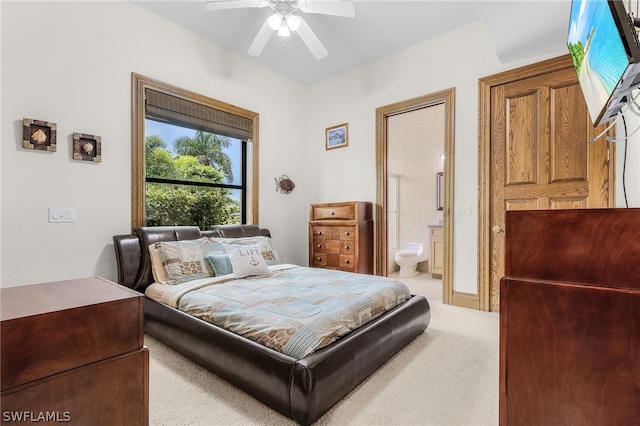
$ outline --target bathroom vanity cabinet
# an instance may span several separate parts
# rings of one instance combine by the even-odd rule
[[[443,225],[429,225],[430,253],[428,268],[433,277],[441,278],[444,270],[444,242]]]
[[[309,266],[340,270],[348,272],[373,274],[373,213],[372,202],[352,202],[311,204],[309,228]]]

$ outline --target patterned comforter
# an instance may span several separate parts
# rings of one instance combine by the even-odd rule
[[[287,355],[299,359],[329,344],[412,297],[409,290],[403,283],[382,277],[290,265],[276,265],[269,275],[255,276],[238,279],[229,277],[223,280],[215,279],[189,286],[190,288],[166,298],[178,309]]]

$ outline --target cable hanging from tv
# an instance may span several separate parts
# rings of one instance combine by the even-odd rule
[[[630,110],[640,117],[640,110],[633,108],[634,105],[640,109],[640,105],[636,101],[640,95],[640,92],[633,97],[629,99],[625,105],[625,109],[620,111],[613,121],[599,134],[589,139],[590,142],[594,142],[601,138],[605,134],[617,123],[617,119],[620,117],[624,118],[624,114],[629,110]],[[629,134],[627,134],[622,138],[617,138],[607,137],[606,140],[610,142],[620,142],[625,141],[639,131],[640,131],[640,126]]]

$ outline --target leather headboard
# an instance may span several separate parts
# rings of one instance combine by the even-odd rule
[[[196,226],[141,227],[134,229],[134,234],[124,235],[117,235],[113,237],[117,268],[117,279],[120,284],[142,292],[154,281],[151,269],[151,264],[148,246],[156,242],[167,241],[190,240],[197,239],[201,237],[214,237],[235,238],[264,235],[270,237],[270,231],[257,225],[217,225],[210,230],[202,231]]]

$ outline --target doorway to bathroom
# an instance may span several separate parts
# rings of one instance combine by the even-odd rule
[[[452,303],[452,284],[453,222],[452,218],[453,186],[453,154],[454,150],[453,131],[453,118],[455,88],[377,108],[376,113],[377,177],[376,244],[376,274],[386,276],[397,270],[396,253],[407,243],[416,243],[423,246],[428,252],[428,260],[424,261],[424,256],[419,258],[420,262],[416,266],[418,271],[442,277],[442,299],[444,303]]]

